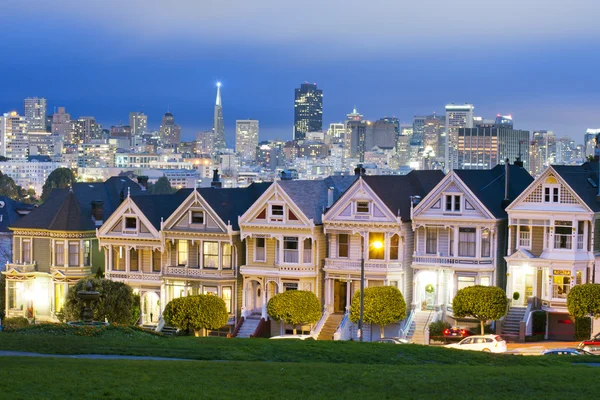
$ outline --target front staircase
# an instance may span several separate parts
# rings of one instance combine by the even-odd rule
[[[406,339],[413,343],[418,344],[429,344],[424,342],[425,338],[425,329],[427,324],[434,315],[429,311],[415,311],[414,310],[415,314],[410,327],[407,334]]]
[[[344,313],[334,313],[330,314],[322,328],[316,340],[333,340],[334,334],[344,316]]]
[[[163,326],[161,330],[161,333],[165,336],[176,336],[178,331],[177,328],[169,326]]]
[[[505,340],[518,341],[520,334],[520,323],[523,319],[526,311],[526,307],[510,307],[508,313],[505,318],[504,322],[502,326],[502,335]]]
[[[241,338],[249,338],[255,331],[260,321],[260,316],[250,316],[245,318],[240,328],[236,337]]]

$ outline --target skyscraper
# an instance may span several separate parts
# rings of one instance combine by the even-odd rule
[[[94,117],[79,117],[73,124],[73,128],[71,133],[71,137],[69,141],[72,144],[78,144],[90,142],[91,140],[100,139],[102,138],[102,125],[97,123]]]
[[[0,118],[0,155],[14,160],[23,161],[27,161],[29,146],[29,142],[27,132],[28,123],[24,117],[14,111],[12,112],[3,114]]]
[[[256,158],[256,153],[258,145],[259,125],[259,120],[236,120],[236,143],[235,150],[239,155],[242,161],[250,162],[254,162]]]
[[[214,145],[216,151],[226,148],[226,144],[224,127],[224,123],[222,107],[221,95],[220,91],[221,83],[217,81],[217,90],[216,101],[214,109],[213,132],[215,136],[215,140]]]
[[[26,98],[24,101],[24,116],[28,126],[28,131],[46,131],[46,98],[40,98],[34,97],[32,98]]]
[[[147,116],[142,112],[129,112],[129,125],[131,128],[131,136],[138,136],[142,134],[147,132]]]
[[[301,87],[295,89],[294,120],[294,140],[301,140],[305,138],[307,132],[322,131],[322,127],[323,91],[317,88],[316,84],[303,83]]]
[[[181,136],[181,129],[179,125],[175,124],[173,114],[168,112],[164,114],[160,128],[160,134],[161,140],[164,145],[173,145],[178,146],[180,142]]]
[[[445,109],[446,111],[446,121],[445,125],[446,129],[445,152],[445,171],[449,171],[458,168],[458,154],[457,150],[458,144],[458,130],[461,128],[473,128],[473,118],[474,106],[471,104],[458,105],[452,104],[448,104]]]
[[[57,112],[53,114],[52,119],[51,131],[54,136],[57,136],[63,140],[67,140],[72,130],[72,125],[70,113],[66,113],[65,107],[59,107]]]

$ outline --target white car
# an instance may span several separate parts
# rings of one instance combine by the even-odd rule
[[[274,336],[269,339],[286,339],[305,340],[314,340],[313,336],[309,335],[305,335],[299,334],[295,335],[291,334],[290,335],[286,335]]]
[[[450,344],[445,346],[447,348],[452,348],[466,350],[479,351],[497,353],[502,353],[506,352],[506,343],[499,335],[477,335],[473,336],[470,336],[457,343]]]

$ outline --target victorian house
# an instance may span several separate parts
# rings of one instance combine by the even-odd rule
[[[244,255],[237,218],[269,187],[270,183],[254,183],[246,188],[222,189],[217,187],[197,189],[182,189],[171,195],[132,196],[124,201],[98,233],[99,242],[109,256],[106,260],[106,277],[127,283],[140,294],[142,307],[141,318],[144,325],[158,325],[161,321],[162,311],[168,302],[179,297],[198,294],[210,294],[218,296],[224,300],[230,316],[227,326],[222,328],[223,334],[232,333],[241,305],[238,270]]]
[[[328,254],[324,264],[324,307],[327,320],[323,331],[330,335],[335,332],[336,339],[349,339],[357,336],[356,327],[343,316],[348,314],[354,293],[360,289],[361,275],[361,264],[364,264],[365,287],[388,285],[395,286],[402,292],[407,304],[411,304],[413,297],[413,272],[411,268],[414,238],[411,222],[412,203],[427,195],[444,177],[442,171],[413,171],[403,176],[360,176],[354,183],[333,205],[323,216],[323,226],[328,238]],[[393,324],[386,327],[388,336],[398,336],[400,325]],[[364,339],[369,341],[372,333],[370,326],[365,326]],[[373,336],[379,337],[378,332],[374,332]]]
[[[34,204],[26,204],[13,200],[6,196],[0,196],[0,262],[10,263],[13,259],[12,253],[13,237],[13,233],[9,228],[14,225],[17,221],[30,212],[34,208]],[[5,265],[0,265],[0,271],[5,269]]]
[[[534,180],[521,165],[511,165],[507,163],[488,170],[453,170],[412,209],[412,223],[415,234],[415,241],[413,263],[413,307],[415,314],[437,312],[432,318],[421,318],[415,332],[422,332],[426,324],[436,318],[445,318],[452,320],[452,301],[457,291],[465,287],[476,285],[505,287],[505,277],[506,273],[504,257],[506,249],[507,219],[505,207],[521,193]]]
[[[326,256],[327,244],[323,229],[322,216],[326,209],[356,180],[355,176],[338,176],[315,181],[301,180],[282,180],[274,182],[262,195],[239,219],[241,237],[245,244],[245,261],[240,270],[242,277],[242,314],[245,318],[241,331],[243,336],[253,333],[261,318],[264,322],[269,318],[266,309],[268,300],[276,294],[289,290],[304,290],[314,292],[319,299],[323,298],[324,290],[323,286],[322,263]],[[271,321],[271,335],[278,335],[292,330],[292,326],[287,326]],[[301,329],[307,333],[312,327],[306,326]]]
[[[63,307],[68,289],[79,280],[94,275],[98,269],[102,269],[104,264],[104,254],[99,246],[96,237],[96,230],[121,202],[126,197],[126,193],[137,194],[142,192],[142,187],[127,178],[113,177],[103,183],[74,183],[70,189],[54,189],[48,199],[40,206],[13,224],[10,229],[13,233],[13,250],[12,261],[6,264],[6,312],[9,317],[22,316],[32,319],[53,321],[57,320],[57,314]]]
[[[600,251],[600,201],[598,163],[588,163],[577,166],[549,166],[507,209],[509,220],[507,263],[507,293],[514,307],[527,307],[524,320],[529,321],[528,314],[536,308],[547,312],[547,337],[553,339],[574,339],[574,319],[568,315],[566,303],[568,293],[576,284],[596,282],[596,260]]]

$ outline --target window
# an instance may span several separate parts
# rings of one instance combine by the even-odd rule
[[[577,240],[577,249],[579,250],[583,250],[584,248],[584,231],[585,221],[578,221]]]
[[[217,296],[218,294],[218,288],[216,287],[208,286],[204,286],[203,289],[203,294],[208,295],[212,295]]]
[[[191,211],[191,223],[194,224],[204,224],[204,212],[202,211]]]
[[[398,260],[399,258],[399,236],[395,233],[390,239],[390,260]]]
[[[519,226],[519,247],[530,248],[531,244],[531,231],[529,226]]]
[[[573,230],[571,221],[555,221],[554,234],[554,249],[572,249],[572,236]]]
[[[446,195],[445,198],[445,211],[448,212],[460,212],[461,210],[461,196],[459,195]]]
[[[356,213],[361,214],[366,214],[370,213],[370,202],[358,201],[356,203]]]
[[[154,250],[152,253],[152,271],[155,272],[160,272],[161,270],[161,263],[162,253],[158,250]]]
[[[70,242],[69,245],[69,266],[74,267],[79,266],[79,243],[77,242]]]
[[[426,254],[437,254],[437,228],[426,228]]]
[[[84,266],[91,266],[91,241],[87,240],[83,242],[84,247],[83,252],[84,250],[83,258]]]
[[[124,271],[125,269],[124,257],[123,252],[123,247],[115,247],[117,248],[113,248],[113,270],[116,271]]]
[[[544,188],[544,202],[549,203],[559,203],[559,187],[557,186],[547,186],[545,187]]]
[[[368,238],[368,259],[377,259],[384,260],[384,233],[378,233],[370,232]]]
[[[187,240],[177,240],[177,262],[178,266],[186,266],[188,262],[188,244]]]
[[[22,255],[21,259],[23,263],[30,263],[31,261],[31,241],[29,240],[23,240],[22,243]]]
[[[482,232],[481,239],[481,257],[490,257],[491,255],[491,233],[488,229],[484,229]]]
[[[271,221],[282,222],[283,222],[284,216],[284,206],[282,205],[271,205]]]
[[[60,241],[62,242],[55,242],[55,266],[63,266],[64,264],[64,242]]]
[[[232,248],[231,244],[227,243],[223,243],[222,252],[222,268],[225,269],[231,269],[232,267]]]
[[[475,252],[476,244],[475,240],[476,234],[476,228],[459,228],[459,244],[458,255],[468,257],[475,257]]]
[[[126,217],[125,220],[125,229],[128,230],[133,230],[137,229],[137,218],[133,217]]]
[[[65,294],[65,284],[63,283],[55,283],[54,286],[55,302],[54,307],[55,305],[55,311],[57,312],[61,311],[64,307],[65,299],[66,299]]]
[[[491,281],[489,276],[483,276],[481,277],[480,278],[480,285],[485,286],[490,286]]]
[[[339,234],[338,237],[338,257],[348,258],[349,254],[349,235],[347,234]]]
[[[232,312],[232,287],[226,286],[228,287],[222,287],[222,298],[225,303],[227,310],[227,311],[230,315]]]
[[[578,271],[576,271],[575,284],[578,285],[582,284],[582,271],[580,270]]]
[[[130,260],[129,267],[130,271],[139,271],[139,254],[137,249],[130,249]]]
[[[266,261],[266,255],[265,238],[256,238],[255,241],[255,261],[259,261],[263,262]]]
[[[203,268],[212,269],[217,269],[219,266],[219,242],[207,241],[203,241]]]
[[[298,250],[298,237],[284,237],[283,245],[284,249],[284,262],[289,263],[299,263]]]
[[[458,276],[457,279],[457,291],[467,287],[474,286],[475,284],[475,277],[471,276]]]
[[[570,275],[570,271],[566,270],[567,271],[556,271],[555,269],[553,279],[553,298],[566,299],[570,289],[571,278]],[[556,274],[559,273],[560,275]]]
[[[308,264],[312,263],[312,241],[310,238],[306,238],[303,242],[303,263]]]
[[[453,228],[448,228],[449,244],[449,254],[450,256],[454,256],[454,242],[455,244],[454,232],[455,232]]]

